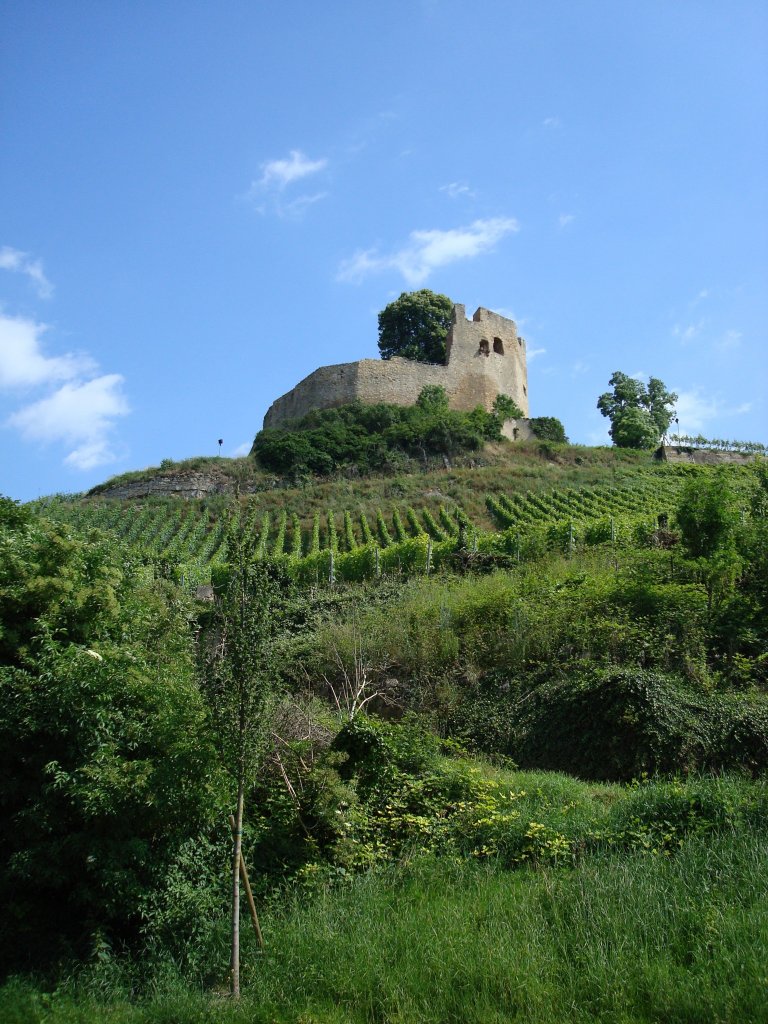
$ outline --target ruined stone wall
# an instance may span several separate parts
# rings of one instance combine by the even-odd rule
[[[525,343],[517,334],[514,322],[482,308],[478,309],[471,321],[466,320],[464,307],[457,304],[447,340],[447,359],[445,365],[425,364],[397,357],[387,360],[368,359],[319,368],[272,404],[264,419],[264,428],[274,427],[288,420],[300,418],[312,410],[329,408],[357,401],[367,404],[385,403],[411,406],[426,385],[439,385],[445,388],[451,409],[469,411],[479,405],[490,410],[497,395],[505,394],[514,399],[526,417],[528,413],[527,377]]]

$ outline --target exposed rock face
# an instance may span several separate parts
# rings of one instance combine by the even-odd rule
[[[690,463],[702,465],[716,465],[726,463],[748,463],[753,461],[756,456],[745,454],[740,452],[718,451],[681,446],[662,446],[657,453],[657,457],[665,461],[676,463]]]
[[[451,408],[468,412],[479,405],[490,411],[496,397],[501,393],[511,397],[527,417],[528,409],[526,347],[513,321],[481,307],[475,313],[471,322],[467,320],[464,305],[455,305],[453,313],[453,322],[446,341],[446,365],[426,364],[397,357],[387,360],[368,359],[319,368],[272,404],[264,419],[264,428],[277,426],[288,420],[300,418],[312,410],[330,408],[358,401],[365,404],[413,405],[426,385],[439,385],[445,388]]]
[[[234,493],[234,486],[232,482],[210,474],[197,472],[181,475],[166,474],[143,479],[130,480],[99,491],[99,497],[119,499],[139,499],[153,496],[160,497],[173,497],[189,499],[202,498],[212,495]]]

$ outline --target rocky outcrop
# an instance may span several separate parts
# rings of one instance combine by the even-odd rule
[[[233,481],[217,475],[199,472],[180,475],[166,474],[120,482],[113,485],[99,488],[97,493],[99,497],[114,499],[141,499],[149,497],[169,497],[189,499],[197,499],[215,495],[235,493],[235,486]]]
[[[662,446],[655,455],[658,459],[673,463],[685,463],[709,466],[730,463],[744,464],[754,461],[754,455],[731,451],[716,451],[683,446]]]

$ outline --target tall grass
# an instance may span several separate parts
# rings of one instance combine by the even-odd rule
[[[608,854],[592,857],[571,870],[543,869],[506,872],[493,864],[418,858],[405,866],[356,877],[346,885],[295,898],[265,914],[266,955],[248,954],[246,995],[238,1008],[218,994],[197,992],[167,978],[148,999],[133,1004],[116,991],[99,995],[95,980],[45,998],[25,986],[8,986],[0,992],[0,1018],[7,1024],[71,1024],[102,1020],[114,1024],[182,1024],[187,1021],[303,1022],[307,1024],[457,1024],[635,1022],[695,1023],[715,1021],[759,1024],[768,1018],[768,904],[765,899],[768,857],[764,842],[748,833],[692,838],[674,857]]]

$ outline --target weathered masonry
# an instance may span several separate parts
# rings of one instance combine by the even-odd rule
[[[300,418],[311,410],[329,408],[358,401],[365,404],[386,403],[411,406],[426,385],[439,385],[445,388],[451,408],[468,412],[479,405],[490,411],[496,397],[501,393],[512,397],[527,418],[529,411],[527,380],[526,346],[513,321],[482,307],[478,308],[471,321],[466,318],[465,306],[457,304],[453,310],[453,320],[446,340],[446,364],[426,364],[398,357],[387,360],[368,359],[318,368],[272,404],[264,419],[264,428],[277,426],[288,420]],[[510,436],[519,436],[511,425]]]

